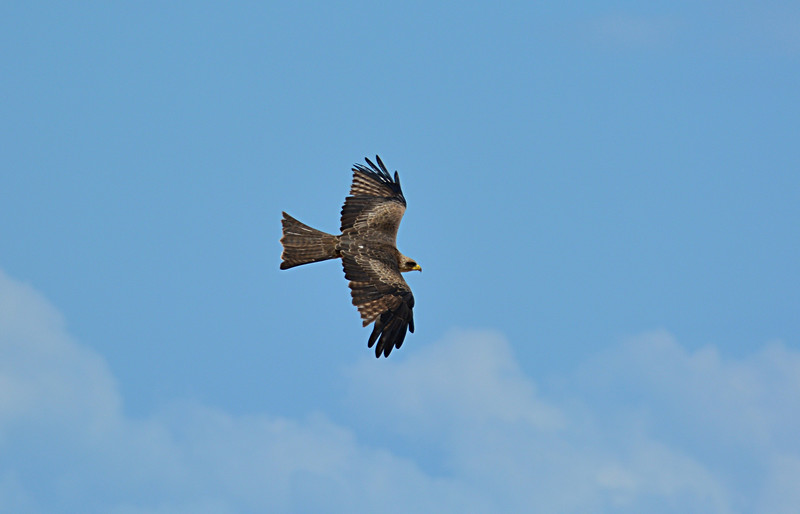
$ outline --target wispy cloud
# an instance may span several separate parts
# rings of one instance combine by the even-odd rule
[[[342,413],[311,413],[297,420],[264,413],[240,417],[201,405],[169,405],[145,420],[125,416],[122,399],[105,360],[67,335],[58,313],[38,292],[0,273],[0,504],[1,511],[28,512],[66,511],[131,513],[309,511],[344,512],[402,511],[489,512],[520,510],[646,512],[790,512],[799,506],[796,484],[800,479],[800,449],[794,438],[799,427],[800,353],[775,342],[749,358],[725,359],[711,346],[691,353],[666,332],[641,335],[579,365],[560,391],[543,392],[519,366],[510,345],[499,333],[459,331],[392,361],[362,361],[349,370],[349,393],[343,390],[343,400],[355,413],[350,427],[331,421]]]
[[[674,22],[664,17],[650,17],[621,13],[600,16],[589,22],[588,30],[593,38],[599,41],[625,47],[646,48],[665,44],[674,36],[675,28]]]
[[[693,51],[710,50],[740,53],[768,49],[793,54],[800,50],[800,9],[788,3],[783,5],[752,4],[732,5],[720,5],[718,10],[711,9],[698,13],[694,16],[661,14],[640,14],[624,11],[608,13],[591,18],[581,25],[584,35],[593,43],[619,49],[634,50],[646,50],[676,46]]]
[[[583,404],[579,392],[571,388],[560,404],[538,393],[532,380],[521,372],[507,341],[495,333],[455,332],[435,345],[424,348],[401,363],[390,363],[380,369],[368,362],[355,368],[352,395],[358,398],[355,405],[368,405],[379,414],[369,421],[379,424],[374,429],[408,438],[408,442],[443,449],[448,473],[488,495],[497,510],[522,512],[533,507],[550,512],[576,512],[613,510],[619,512],[660,512],[668,499],[672,508],[710,512],[728,512],[728,502],[724,485],[698,459],[651,436],[640,426],[606,426],[603,422],[606,406]]]

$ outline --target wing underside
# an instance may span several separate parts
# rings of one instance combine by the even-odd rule
[[[408,331],[414,332],[413,310],[414,298],[409,287],[401,275],[396,263],[377,255],[371,255],[362,248],[362,252],[343,252],[343,266],[346,278],[349,282],[353,304],[358,308],[364,326],[374,322],[374,326],[368,342],[370,349],[375,345],[376,357],[381,355],[388,356],[393,349],[401,346]]]

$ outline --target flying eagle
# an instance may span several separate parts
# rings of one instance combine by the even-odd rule
[[[359,311],[365,327],[374,321],[374,327],[368,341],[369,349],[375,344],[376,357],[388,356],[394,348],[400,348],[408,331],[414,332],[413,312],[414,296],[400,273],[422,269],[415,261],[399,252],[396,247],[396,238],[400,222],[406,208],[406,201],[401,190],[398,173],[392,178],[380,158],[376,156],[378,166],[365,157],[368,166],[354,164],[352,185],[341,211],[341,234],[337,236],[311,228],[283,212],[282,261],[279,269],[286,269],[305,264],[341,257],[345,276],[349,283],[353,303]]]

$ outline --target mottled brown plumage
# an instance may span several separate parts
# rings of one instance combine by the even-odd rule
[[[314,229],[283,213],[282,261],[279,268],[286,269],[303,264],[341,257],[346,278],[349,282],[353,303],[359,310],[364,326],[374,322],[374,327],[368,342],[370,348],[375,345],[377,358],[382,354],[387,357],[394,348],[400,348],[408,331],[414,332],[413,312],[414,297],[400,272],[422,269],[416,262],[400,253],[396,247],[397,231],[406,207],[397,172],[391,177],[380,158],[376,156],[377,166],[367,158],[368,167],[357,163],[353,168],[353,183],[341,211],[341,234],[336,236]]]

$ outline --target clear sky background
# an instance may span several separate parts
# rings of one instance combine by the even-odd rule
[[[3,2],[0,11],[0,511],[21,513],[490,512],[799,512],[800,500],[800,6],[796,1],[410,3],[377,5],[372,2],[86,2]],[[374,358],[337,261],[279,272],[281,210],[317,228],[335,232],[354,163],[377,153],[400,175],[408,204],[397,244],[426,270],[406,276],[416,296],[416,332],[387,360]]]

